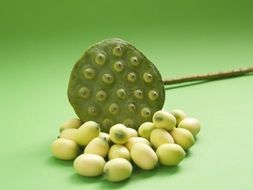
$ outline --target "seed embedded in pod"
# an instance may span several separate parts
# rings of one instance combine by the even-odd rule
[[[142,117],[147,118],[151,116],[151,112],[149,108],[146,107],[142,109],[141,112]]]
[[[123,123],[125,126],[132,128],[134,128],[134,121],[132,119],[128,118],[124,120]]]
[[[124,89],[118,89],[116,92],[117,97],[121,99],[124,99],[126,97],[126,93]]]
[[[87,79],[91,79],[95,78],[95,74],[96,74],[95,70],[92,68],[86,68],[83,72],[85,78]]]
[[[123,52],[123,48],[121,46],[117,45],[118,46],[114,47],[112,52],[114,53],[112,54],[119,57],[122,56]]]
[[[106,131],[109,131],[109,129],[114,123],[112,119],[106,118],[105,118],[102,123],[104,128],[108,130]]]
[[[113,68],[115,71],[120,72],[124,69],[124,66],[122,62],[120,61],[118,61],[114,63]]]
[[[136,78],[136,74],[134,72],[130,72],[129,74],[128,72],[127,78],[129,82],[135,82],[137,77]]]
[[[134,92],[134,96],[138,99],[143,99],[143,92],[142,91],[138,89],[139,90],[135,90]]]
[[[114,79],[114,77],[110,74],[106,73],[104,74],[103,74],[102,78],[103,82],[108,83],[106,84],[110,84],[113,83]]]
[[[132,65],[134,66],[138,66],[140,64],[138,58],[136,57],[132,57],[130,60]]]
[[[93,116],[97,115],[98,111],[98,109],[94,106],[89,106],[88,109],[88,113]]]
[[[88,88],[84,86],[79,89],[79,94],[81,97],[86,99],[87,98],[90,96],[90,89],[88,89]]]
[[[145,72],[143,75],[143,80],[147,83],[151,83],[153,81],[153,77],[152,74]]]
[[[158,97],[158,93],[154,90],[150,90],[148,94],[149,99],[152,100],[156,100]]]
[[[128,106],[128,110],[132,112],[134,112],[136,110],[136,106],[132,103],[131,102]]]
[[[117,114],[119,111],[119,107],[117,103],[112,103],[109,107],[109,112],[112,114]]]
[[[96,94],[96,98],[98,101],[102,101],[106,100],[107,96],[107,93],[105,91],[101,90],[99,90]]]
[[[95,60],[96,64],[100,65],[104,65],[105,63],[106,58],[104,54],[102,53],[98,53],[96,57],[95,56]]]

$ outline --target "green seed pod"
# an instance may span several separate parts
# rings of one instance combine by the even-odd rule
[[[68,88],[68,98],[70,103],[78,116],[83,123],[87,121],[95,121],[101,125],[101,131],[108,133],[113,124],[123,123],[129,127],[136,129],[143,123],[152,121],[152,115],[157,111],[162,109],[165,98],[165,94],[164,87],[160,73],[157,69],[142,53],[129,43],[119,39],[108,39],[94,45],[87,49],[82,57],[78,61],[73,68],[70,78]],[[114,113],[109,106],[113,104],[117,104],[120,112],[116,117]],[[148,107],[149,111],[147,109],[141,110]]]
[[[150,135],[152,131],[153,130],[155,129],[154,124],[150,122],[145,122],[142,124],[141,125],[138,130],[139,135],[142,137],[147,139],[148,140],[150,139]]]
[[[176,119],[171,113],[164,111],[158,111],[154,113],[153,117],[153,121],[154,125],[156,128],[160,128],[164,129],[168,131],[171,131],[176,125]]]
[[[160,164],[167,166],[174,166],[178,164],[182,161],[185,156],[185,152],[182,147],[176,144],[163,144],[157,148],[156,153],[158,157]]]
[[[104,168],[104,172],[105,178],[109,181],[113,182],[117,182],[125,180],[131,176],[132,172],[132,166],[130,162],[123,158],[116,158],[111,160],[110,160],[105,164]]]
[[[160,145],[170,143],[174,143],[174,141],[171,135],[170,134],[170,133],[163,129],[156,129],[152,130],[152,131],[150,135],[150,141],[152,145],[156,148],[158,148]]]
[[[178,126],[180,128],[184,128],[188,130],[192,133],[193,136],[195,136],[199,133],[200,129],[201,125],[200,127],[200,123],[197,119],[189,117],[190,118],[186,118],[181,121]]]
[[[82,154],[76,158],[73,165],[77,173],[83,176],[89,177],[93,177],[101,175],[103,173],[103,169],[105,164],[105,162],[104,158],[96,154]]]
[[[113,125],[110,129],[109,133],[111,141],[117,144],[124,144],[128,141],[129,137],[129,133],[126,126],[122,124],[115,124],[117,125]]]
[[[142,169],[146,170],[150,170],[154,169],[157,165],[158,162],[158,158],[156,154],[153,149],[149,146],[143,143],[137,143],[132,146],[130,153],[132,159],[135,164]]]
[[[171,114],[175,116],[174,117],[176,118],[176,126],[178,126],[178,125],[181,121],[187,117],[187,116],[183,111],[178,109],[175,109],[171,111]]]
[[[84,152],[84,153],[97,154],[103,157],[105,157],[107,154],[109,150],[109,143],[106,138],[97,137],[95,138],[89,142],[87,146],[85,147]]]
[[[76,136],[76,141],[79,145],[84,146],[86,146],[90,141],[96,137],[98,137],[100,133],[100,129],[99,124],[93,121],[87,121],[89,122],[85,122],[78,130]]]
[[[60,128],[60,132],[61,132],[66,129],[73,128],[77,129],[78,128],[82,125],[82,123],[78,118],[75,118],[71,119],[61,124],[59,128]]]
[[[192,147],[195,141],[193,136],[191,132],[186,129],[182,128],[174,128],[170,133],[174,140],[176,144],[180,145],[182,148],[186,150]]]
[[[124,158],[130,161],[131,159],[129,150],[123,145],[115,144],[114,145],[110,147],[108,154],[109,161],[110,160],[116,158]]]
[[[72,160],[76,158],[78,156],[79,152],[79,148],[77,144],[73,141],[68,139],[60,138],[58,139],[57,139],[52,143],[51,148],[52,154],[57,158],[63,160]]]

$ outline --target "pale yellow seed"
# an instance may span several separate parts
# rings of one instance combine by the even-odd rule
[[[156,129],[152,130],[152,131],[150,135],[150,141],[155,148],[158,148],[160,145],[168,143],[174,143],[174,140],[170,134],[170,133],[163,129]]]
[[[150,142],[146,139],[142,137],[131,137],[131,139],[130,137],[125,145],[128,149],[130,151],[133,145],[137,143],[143,143],[148,145],[151,146]]]
[[[108,154],[109,161],[110,160],[116,158],[124,158],[130,161],[131,159],[129,150],[123,145],[115,144],[114,145],[110,147]]]
[[[191,148],[194,144],[195,141],[193,136],[191,132],[186,129],[182,128],[174,128],[170,133],[174,140],[176,144],[180,145],[182,148],[186,150]]]
[[[155,129],[154,124],[151,122],[146,122],[142,123],[138,129],[139,136],[140,136],[147,139],[148,140],[150,139],[150,135],[152,131],[153,130]]]
[[[138,133],[135,129],[131,128],[128,127],[127,129],[129,133],[129,138],[132,137],[137,137],[138,135]]]
[[[66,129],[61,132],[59,137],[62,138],[68,139],[71,140],[76,141],[75,138],[76,140],[76,135],[78,131],[78,129],[72,128],[68,128],[70,129]]]
[[[80,120],[81,119],[75,118],[71,119],[68,119],[70,120],[66,121],[60,125],[59,130],[60,128],[60,132],[61,132],[66,129],[72,128],[76,128],[76,129],[80,127],[82,123]]]
[[[93,139],[92,139],[85,148],[84,151],[84,153],[96,154],[101,156],[104,157],[106,156],[109,150],[109,144],[107,140],[106,139],[106,138],[101,137],[97,137]]]

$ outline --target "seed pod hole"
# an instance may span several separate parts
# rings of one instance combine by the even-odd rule
[[[145,107],[145,108],[142,109],[141,112],[142,117],[147,118],[151,116],[151,112],[150,109]]]
[[[119,112],[119,108],[118,104],[114,103],[112,103],[109,107],[109,112],[112,114],[117,114]]]
[[[99,52],[95,58],[95,60],[96,64],[100,65],[104,65],[105,63],[106,58],[104,54],[100,53]]]
[[[150,92],[149,90],[148,96],[150,100],[156,100],[158,97],[158,93],[156,91],[152,90]]]
[[[98,101],[102,101],[106,100],[107,96],[107,93],[105,91],[101,90],[99,90],[96,94],[96,98]]]
[[[130,59],[132,65],[134,66],[138,66],[139,65],[139,61],[137,57],[131,57],[131,61]]]
[[[152,74],[145,72],[143,75],[143,80],[147,83],[149,83],[153,81],[153,77]]]
[[[96,107],[94,106],[89,106],[88,109],[88,113],[93,116],[97,115],[98,111]]]
[[[90,91],[87,87],[83,86],[85,87],[81,87],[79,90],[79,94],[81,97],[86,99],[87,98],[90,96]]]
[[[117,45],[117,46],[113,48],[113,53],[114,55],[120,57],[118,56],[122,56],[123,52],[123,48],[121,46]]]
[[[124,66],[122,62],[120,61],[118,61],[114,63],[113,68],[116,72],[121,72],[124,68]]]
[[[124,89],[118,89],[116,93],[117,97],[121,99],[124,99],[126,97],[126,93]]]
[[[83,72],[85,78],[87,79],[91,79],[95,78],[95,74],[96,74],[95,70],[91,68],[86,68]]]
[[[136,74],[134,72],[130,72],[127,76],[128,81],[131,82],[135,82],[137,77],[136,78]]]
[[[131,102],[128,106],[128,110],[131,112],[132,112],[136,111],[136,106],[132,103]]]
[[[134,96],[138,99],[143,99],[143,92],[142,91],[138,89],[139,90],[135,90],[134,92]]]
[[[106,84],[110,84],[113,83],[114,79],[112,75],[107,73],[105,73],[102,77],[103,82],[108,83]]]

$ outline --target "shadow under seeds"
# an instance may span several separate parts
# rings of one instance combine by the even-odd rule
[[[72,160],[70,161],[66,161],[58,159],[52,156],[51,156],[47,159],[47,163],[51,166],[54,166],[59,165],[57,166],[71,167],[73,166],[73,162]]]

